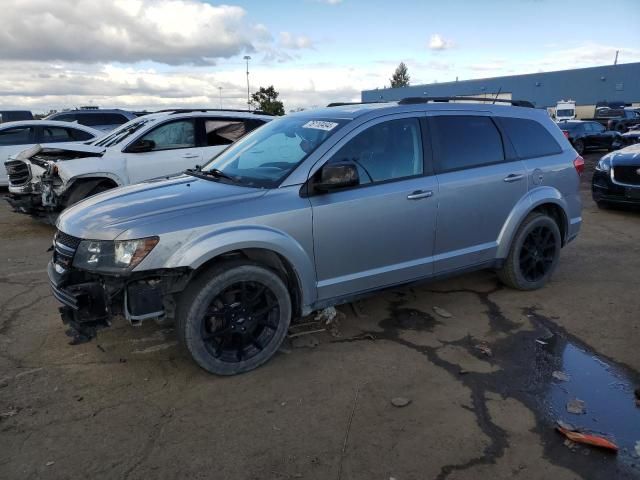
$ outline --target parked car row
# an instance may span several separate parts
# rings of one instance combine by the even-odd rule
[[[146,115],[133,119],[109,134],[88,142],[69,144],[55,144],[47,141],[47,137],[42,137],[42,143],[15,155],[5,163],[9,180],[9,201],[15,210],[54,221],[61,210],[87,197],[112,188],[140,182],[151,178],[179,173],[207,161],[243,135],[271,120],[270,116],[245,112],[200,110],[200,111],[181,110]]]
[[[199,366],[213,373],[227,375],[248,371],[268,361],[280,347],[291,322],[305,315],[392,286],[484,268],[495,269],[504,284],[524,291],[544,286],[556,268],[561,248],[577,237],[581,222],[579,179],[585,163],[549,116],[524,102],[505,101],[514,105],[453,103],[421,98],[381,104],[341,105],[274,118],[248,112],[178,111],[142,116],[99,139],[77,144],[42,144],[22,152],[8,162],[11,202],[18,211],[36,215],[60,213],[48,273],[53,294],[63,305],[61,315],[76,343],[88,340],[119,315],[134,325],[150,320],[174,321],[181,342]]]
[[[90,141],[103,135],[102,132],[83,125],[64,122],[45,120],[29,120],[25,121],[15,121],[0,124],[0,160],[0,187],[9,185],[5,164],[5,160],[23,150],[38,144],[53,144]]]
[[[7,162],[10,182],[10,202],[18,212],[39,216],[59,216],[48,274],[54,297],[62,303],[61,317],[75,343],[87,341],[119,315],[135,326],[145,321],[175,322],[179,340],[199,366],[214,374],[229,375],[249,371],[268,361],[280,347],[292,320],[385,288],[485,268],[493,269],[505,285],[522,290],[540,289],[549,280],[558,263],[561,248],[577,237],[582,220],[579,184],[585,163],[578,153],[589,148],[617,149],[620,133],[607,131],[597,122],[567,121],[557,125],[544,113],[525,102],[497,100],[511,105],[452,103],[446,99],[412,98],[403,101],[375,104],[340,104],[277,118],[249,112],[201,110],[177,110],[148,115],[132,120],[109,134],[83,143],[42,143],[22,151]],[[594,200],[602,207],[615,202],[640,203],[640,144],[607,154],[598,164],[592,183]]]

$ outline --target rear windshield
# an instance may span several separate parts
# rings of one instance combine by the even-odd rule
[[[575,112],[575,110],[571,109],[561,109],[556,111],[556,116],[560,116],[565,117],[573,116]]]
[[[129,120],[126,116],[116,113],[76,113],[76,116],[78,123],[88,126],[101,126],[120,125],[125,123]]]
[[[310,154],[344,125],[348,121],[343,119],[313,119],[297,117],[283,117],[272,121],[250,133],[228,148],[202,168],[203,172],[218,170],[228,177],[226,181],[258,188],[273,188],[277,186]]]

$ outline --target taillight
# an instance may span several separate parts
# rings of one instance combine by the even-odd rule
[[[585,167],[585,163],[583,158],[579,155],[573,162],[574,167],[576,170],[579,176],[581,176],[584,171]]]
[[[569,133],[570,132],[566,131],[563,130],[562,132],[566,139],[569,139]]]

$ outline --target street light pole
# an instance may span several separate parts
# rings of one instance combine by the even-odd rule
[[[220,109],[222,109],[222,94],[221,96],[222,88],[224,87],[218,87],[219,91],[219,99]]]
[[[246,61],[246,65],[247,85],[247,99],[248,109],[250,112],[251,108],[250,94],[249,75],[249,61],[251,57],[247,55],[243,57]]]

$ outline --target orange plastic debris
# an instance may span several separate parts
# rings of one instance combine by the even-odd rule
[[[617,452],[619,447],[606,438],[595,435],[582,433],[569,430],[560,426],[556,426],[557,430],[567,437],[570,440],[577,443],[581,443],[603,448]]]

